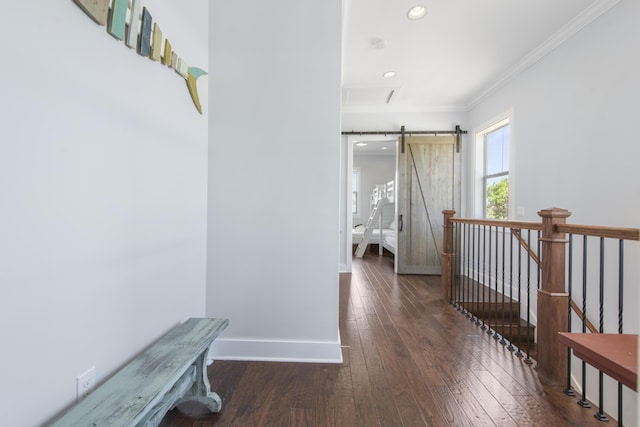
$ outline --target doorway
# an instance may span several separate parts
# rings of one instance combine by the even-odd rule
[[[344,209],[346,213],[346,224],[345,228],[347,242],[345,246],[347,271],[351,270],[352,253],[354,248],[353,244],[358,242],[358,236],[353,237],[354,227],[359,225],[360,230],[367,222],[373,208],[371,196],[375,189],[385,185],[396,178],[396,164],[397,142],[395,136],[373,135],[360,136],[351,135],[344,138],[343,142],[346,146],[346,167],[344,191]],[[387,203],[381,211],[383,219],[382,227],[388,227],[395,217],[395,208],[393,204]],[[372,239],[371,244],[380,244],[376,239]],[[376,222],[376,229],[380,224]]]
[[[357,135],[348,135],[343,138],[345,159],[344,166],[343,204],[344,232],[344,264],[340,271],[351,271],[354,225],[366,223],[372,207],[369,201],[371,187],[386,183],[390,175],[395,185],[395,195],[391,215],[386,214],[387,219],[382,227],[391,225],[395,239],[394,258],[394,271],[400,274],[440,274],[440,259],[442,240],[442,209],[457,209],[460,205],[460,153],[456,151],[456,138],[452,136],[405,136],[404,152],[400,138],[392,140],[383,135],[367,135],[366,139]],[[386,175],[374,175],[373,182],[365,176],[368,172],[358,157],[375,155],[376,150],[383,151],[382,144],[386,144],[385,154],[393,165]],[[358,167],[360,184],[358,192],[353,187],[353,168]],[[354,144],[365,142],[367,149]],[[359,215],[353,215],[353,209],[359,210]]]

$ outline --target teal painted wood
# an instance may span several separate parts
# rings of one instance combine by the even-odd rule
[[[126,21],[126,17],[128,5],[128,0],[114,0],[112,8],[111,19],[110,18],[108,29],[109,33],[119,40],[123,40],[125,35]]]
[[[196,400],[206,404],[212,412],[218,412],[221,408],[221,402],[218,394],[210,392],[210,386],[206,373],[206,361],[209,348],[214,339],[228,326],[228,319],[192,318],[171,330],[150,347],[136,357],[127,365],[75,405],[51,426],[62,427],[72,426],[83,427],[158,425],[166,412],[181,400]]]

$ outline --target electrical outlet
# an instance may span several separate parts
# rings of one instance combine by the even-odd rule
[[[76,380],[77,382],[77,399],[78,401],[82,399],[88,395],[95,385],[96,379],[96,367],[92,367],[84,373],[78,376]]]

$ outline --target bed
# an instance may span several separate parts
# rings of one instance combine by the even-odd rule
[[[385,184],[377,185],[373,191],[370,198],[370,208],[372,213],[378,202],[380,214],[371,221],[371,227],[375,227],[371,230],[371,235],[367,244],[379,244],[379,253],[382,254],[384,248],[393,254],[396,253],[397,234],[395,216],[395,193],[394,180]],[[358,224],[353,228],[352,235],[352,242],[355,247],[362,242],[366,229],[366,224]]]

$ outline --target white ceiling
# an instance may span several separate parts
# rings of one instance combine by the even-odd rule
[[[530,66],[609,8],[619,0],[344,0],[343,77],[343,112],[388,111],[407,112],[440,111],[466,111],[490,92]],[[406,16],[408,9],[419,4],[425,5],[429,13],[420,21],[411,21]],[[385,49],[378,48],[371,43],[376,38],[386,41]],[[390,70],[396,71],[396,77],[386,80],[381,74]]]
[[[373,136],[364,136],[361,138],[356,136],[352,139],[354,140],[353,149],[354,156],[366,155],[387,156],[394,156],[395,158],[396,152],[397,136],[386,136],[381,135],[377,137]],[[367,145],[357,145],[357,142],[363,143]]]

